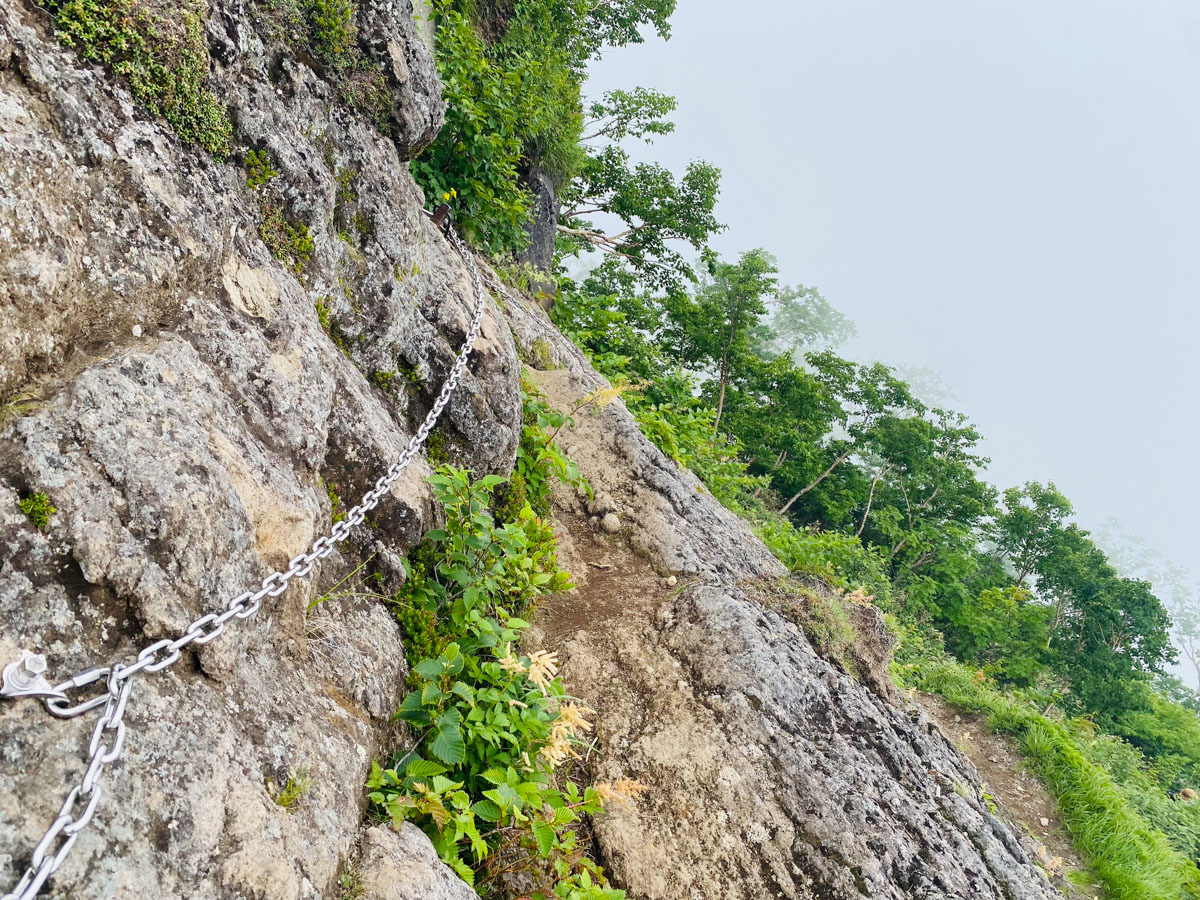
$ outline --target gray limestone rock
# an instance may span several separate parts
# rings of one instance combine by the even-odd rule
[[[385,826],[376,826],[366,831],[361,842],[362,854],[357,867],[360,889],[368,900],[477,900],[478,895],[447,866],[440,861],[425,835],[413,824],[406,823],[397,831]]]
[[[441,122],[440,88],[405,1],[359,3],[359,40],[382,64],[391,91],[391,138],[338,102],[337,87],[285,49],[261,20],[260,5],[215,1],[205,30],[214,61],[210,86],[232,113],[235,149],[225,162],[190,149],[138,107],[120,85],[58,43],[43,9],[19,3],[0,4],[0,399],[33,394],[41,401],[0,423],[0,665],[26,647],[46,654],[54,682],[92,666],[125,660],[257,584],[329,530],[332,517],[355,503],[400,452],[429,408],[464,338],[475,298],[465,265],[426,217],[404,159],[431,140]],[[125,754],[106,776],[97,814],[52,882],[49,896],[80,898],[318,898],[335,896],[337,876],[358,843],[369,762],[397,746],[390,718],[404,689],[404,653],[398,625],[383,603],[327,589],[383,543],[390,564],[435,521],[424,459],[418,459],[349,541],[302,582],[162,673],[137,675],[128,709]],[[0,702],[0,891],[12,885],[82,769],[95,715],[60,722],[35,701]],[[489,300],[477,351],[436,433],[445,452],[480,473],[510,469],[521,424],[517,359],[509,331]],[[314,247],[300,271],[273,258],[258,234],[268,201],[307,225]],[[266,150],[278,175],[257,192],[248,188],[243,149]],[[428,845],[410,839],[393,852],[412,855],[411,877],[443,877]],[[44,493],[57,510],[40,532],[16,505],[32,492]],[[272,800],[288,777],[303,774],[312,784],[290,812]]]
[[[817,655],[796,627],[753,603],[735,589],[696,584],[662,605],[652,619],[622,615],[579,632],[566,646],[566,678],[598,712],[602,723],[600,752],[591,755],[593,775],[602,782],[634,777],[647,787],[632,811],[616,804],[596,822],[596,838],[609,871],[619,884],[634,886],[632,896],[649,900],[749,900],[760,897],[921,900],[1049,900],[1059,895],[1003,822],[990,813],[974,769],[938,732],[928,733],[899,709]]]

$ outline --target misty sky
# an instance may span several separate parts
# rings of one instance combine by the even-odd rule
[[[1082,525],[1096,528],[1113,516],[1179,564],[1200,571],[1196,518],[1200,505],[1200,364],[1196,346],[1200,330],[1200,10],[1194,3],[1015,0],[1003,3],[919,2],[723,2],[680,0],[671,38],[607,53],[592,69],[587,92],[645,84],[678,97],[677,131],[642,153],[680,171],[691,158],[705,158],[724,169],[719,216],[730,227],[714,244],[727,257],[760,245],[778,255],[783,281],[816,285],[860,330],[847,355],[940,372],[985,436],[990,478],[1002,487],[1032,479],[1053,480],[1073,500]]]

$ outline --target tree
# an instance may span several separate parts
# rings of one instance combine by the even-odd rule
[[[666,167],[653,163],[633,164],[628,151],[614,143],[590,155],[579,178],[568,187],[558,231],[565,238],[564,249],[569,255],[591,248],[610,256],[604,278],[613,279],[620,268],[630,269],[629,287],[638,282],[666,291],[679,290],[696,279],[694,270],[674,244],[683,243],[701,252],[712,235],[723,229],[714,214],[721,170],[700,160],[689,163],[683,176],[677,179]],[[587,218],[596,215],[610,215],[622,223],[612,233]]]
[[[767,298],[774,294],[777,268],[775,258],[760,248],[743,253],[736,264],[710,260],[710,277],[703,282],[697,291],[693,308],[694,318],[690,333],[700,361],[706,363],[716,381],[714,432],[719,431],[724,408],[726,390],[736,367],[752,354],[751,331],[765,312]]]
[[[1008,561],[1015,569],[1017,585],[1024,585],[1026,578],[1035,572],[1040,561],[1056,549],[1060,535],[1072,510],[1069,500],[1057,490],[1053,482],[1044,486],[1032,480],[1020,488],[1008,488],[1003,495],[1003,509],[997,514],[991,534],[996,546],[996,554],[999,559]]]
[[[763,348],[768,354],[778,353],[792,354],[800,363],[805,352],[835,349],[857,334],[855,325],[828,302],[816,288],[800,285],[793,287],[781,287],[776,294],[774,308],[769,321],[770,331],[764,335]]]
[[[923,415],[925,409],[911,394],[904,383],[895,378],[891,370],[882,364],[862,365],[844,359],[829,351],[807,354],[806,360],[814,375],[841,404],[841,413],[834,422],[839,429],[821,437],[826,465],[795,490],[779,512],[787,514],[797,502],[823,483],[856,452],[867,454],[876,449],[875,431],[884,422],[894,418]]]

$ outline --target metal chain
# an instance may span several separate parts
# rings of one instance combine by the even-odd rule
[[[443,233],[468,266],[476,298],[473,316],[461,350],[429,412],[397,460],[327,536],[316,539],[309,551],[292,558],[287,569],[268,574],[257,590],[241,594],[230,601],[224,611],[198,616],[177,639],[164,638],[143,648],[132,663],[87,669],[49,690],[40,691],[51,714],[61,718],[73,718],[100,706],[104,707],[89,744],[88,766],[80,783],[70,791],[55,820],[36,847],[31,862],[15,888],[0,900],[33,900],[47,880],[60,868],[80,833],[91,822],[102,794],[100,779],[105,767],[119,760],[125,740],[124,716],[135,674],[158,673],[180,660],[183,649],[192,644],[203,645],[219,637],[232,619],[248,619],[257,613],[267,597],[278,597],[286,591],[292,579],[306,577],[317,561],[327,557],[378,504],[418,453],[456,389],[480,331],[486,291],[472,253],[447,221]],[[64,698],[67,692],[105,679],[107,691],[73,706]]]

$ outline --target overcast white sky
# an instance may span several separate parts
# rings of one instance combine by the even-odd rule
[[[653,86],[678,97],[677,130],[645,153],[679,170],[692,158],[705,158],[724,169],[719,215],[730,227],[714,244],[727,257],[760,245],[778,255],[783,281],[813,284],[859,326],[848,355],[940,371],[985,436],[991,479],[1002,487],[1032,479],[1053,480],[1073,500],[1085,528],[1114,517],[1179,564],[1200,571],[1196,519],[1200,506],[1200,468],[1196,456],[1200,391],[1200,9],[1194,2],[1014,0],[1003,2],[798,2],[680,0],[670,39],[610,52],[592,68],[589,94],[613,87]]]

